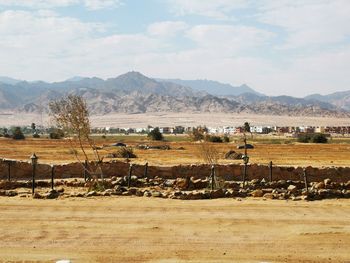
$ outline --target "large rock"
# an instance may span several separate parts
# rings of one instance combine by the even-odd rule
[[[225,197],[225,191],[224,193],[223,189],[216,189],[218,190],[214,190],[210,192],[210,198],[212,199],[221,198]]]
[[[97,196],[97,192],[95,191],[91,191],[87,193],[86,192],[86,197],[88,197]]]
[[[294,185],[289,185],[287,189],[289,192],[293,194],[297,192],[298,190],[296,186]]]
[[[265,193],[263,196],[264,198],[269,199],[274,199],[274,197],[275,199],[274,194],[270,193]]]
[[[176,187],[181,190],[185,190],[188,189],[189,185],[189,179],[187,178],[177,178],[176,181]]]
[[[191,184],[190,182],[190,187],[193,189],[202,189],[207,187],[208,186],[208,182],[209,181],[200,179],[196,179],[193,177],[192,176],[190,180]]]
[[[264,193],[261,189],[258,189],[253,191],[252,190],[251,195],[253,197],[263,197]]]
[[[315,189],[325,189],[325,183],[323,182],[318,182],[320,183],[316,183],[314,186]]]
[[[205,197],[204,193],[203,192],[195,191],[191,191],[193,192],[189,192],[187,195],[187,200],[195,200],[204,199]]]
[[[51,189],[51,190],[47,192],[44,196],[44,198],[49,199],[55,199],[59,197],[60,193],[53,189]]]
[[[159,191],[152,191],[151,193],[152,197],[163,197],[162,193]]]

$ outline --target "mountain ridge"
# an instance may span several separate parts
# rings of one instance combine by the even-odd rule
[[[242,85],[237,95],[215,95],[208,92],[212,87],[195,88],[178,84],[167,80],[159,80],[148,77],[138,72],[132,71],[113,78],[104,80],[99,78],[84,78],[80,77],[67,81],[49,83],[41,81],[34,82],[20,81],[15,84],[0,83],[0,110],[23,112],[37,112],[48,111],[48,104],[50,100],[57,99],[64,95],[71,94],[81,95],[86,99],[92,114],[105,114],[117,112],[130,113],[159,112],[207,112],[243,113],[301,116],[323,116],[346,117],[350,116],[349,112],[334,104],[313,98],[307,99],[284,96],[270,97],[254,91],[250,87]],[[235,87],[210,80],[216,85],[223,85],[230,89]]]

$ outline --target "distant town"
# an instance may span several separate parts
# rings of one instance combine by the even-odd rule
[[[322,133],[331,136],[343,136],[350,137],[350,126],[286,126],[282,127],[276,126],[258,126],[250,125],[250,133],[259,134],[283,135],[287,137],[297,137],[301,134],[309,134]],[[177,126],[173,127],[157,127],[162,134],[174,135],[181,134],[187,134],[200,127],[206,134],[215,135],[224,135],[231,136],[243,134],[245,131],[243,126],[230,126],[210,127],[202,126],[192,127]],[[123,134],[127,135],[132,134],[147,134],[157,128],[149,125],[146,127],[141,127],[137,128],[127,127],[118,128],[114,127],[98,127],[90,129],[92,134],[102,134],[106,135],[111,134]],[[48,134],[54,130],[58,129],[54,127],[45,127],[38,124],[33,130],[33,125],[31,126],[21,126],[20,128],[24,134],[38,133],[43,134]],[[11,134],[15,127],[0,127],[0,136],[7,133]]]

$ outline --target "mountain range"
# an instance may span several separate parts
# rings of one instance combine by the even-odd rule
[[[154,79],[145,76],[138,72],[129,72],[114,78],[104,80],[96,77],[90,78],[76,77],[60,82],[49,83],[41,81],[30,82],[17,80],[6,77],[0,77],[0,112],[47,112],[49,101],[57,99],[67,94],[74,94],[83,96],[86,100],[92,114],[105,114],[118,112],[129,113],[162,112],[212,112],[266,114],[273,115],[308,116],[350,117],[350,91],[344,92],[339,92],[324,96],[317,94],[311,95],[304,98],[296,98],[289,96],[283,96],[271,97],[257,92],[245,84],[236,87],[231,85],[209,80]]]

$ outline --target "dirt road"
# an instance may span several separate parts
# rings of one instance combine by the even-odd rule
[[[254,199],[239,200],[231,199],[187,201],[132,197],[109,197],[89,199],[33,200],[29,198],[13,197],[15,198],[0,198],[0,262],[18,261],[33,262],[53,262],[60,259],[69,259],[73,262],[350,262],[350,200],[329,200],[317,202],[294,202]]]

